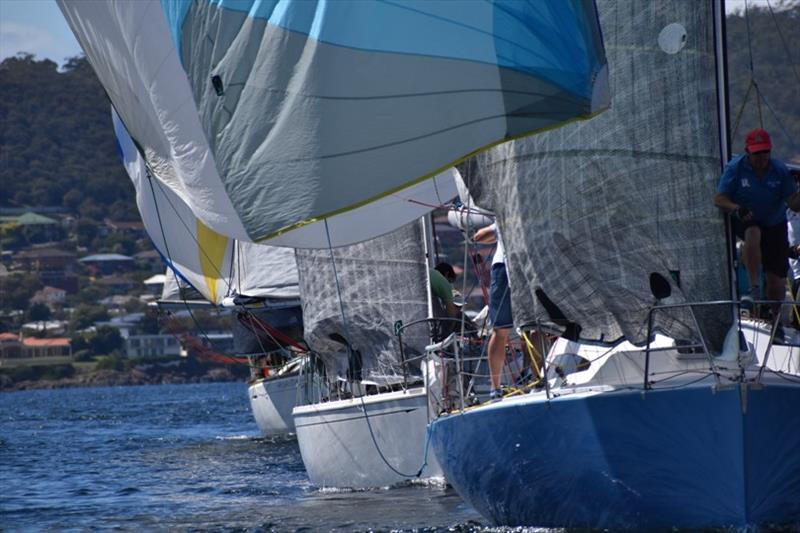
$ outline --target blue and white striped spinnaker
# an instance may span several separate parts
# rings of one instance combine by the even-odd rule
[[[281,235],[286,246],[305,246],[290,239],[287,231],[354,209],[428,179],[467,156],[500,142],[549,128],[605,109],[609,103],[606,61],[596,11],[592,0],[481,1],[463,0],[390,1],[268,0],[57,0],[60,7],[133,139],[139,144],[154,177],[176,192],[203,222],[218,233],[254,242]]]

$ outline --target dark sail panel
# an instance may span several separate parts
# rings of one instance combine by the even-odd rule
[[[496,211],[506,249],[516,323],[553,323],[555,313],[580,326],[582,339],[612,342],[622,338],[641,343],[646,339],[647,311],[656,301],[650,286],[650,278],[668,280],[672,294],[663,303],[726,299],[728,286],[723,221],[712,200],[720,170],[712,11],[698,8],[693,0],[664,3],[645,0],[597,1],[610,69],[612,109],[593,119],[500,146],[472,160],[465,168],[465,178],[478,203]],[[685,310],[658,315],[658,329],[676,338],[692,337],[693,320]],[[702,311],[704,328],[714,344],[724,331],[725,314]]]
[[[407,322],[427,317],[427,273],[420,223],[416,222],[377,239],[333,250],[336,272],[335,276],[329,250],[296,250],[306,340],[325,362],[329,374],[384,383],[398,382],[402,376],[400,344],[394,333],[394,322],[401,320]],[[404,351],[407,357],[421,354],[428,341],[427,329],[411,328],[403,335]],[[337,276],[345,315],[343,320],[337,290]],[[344,340],[349,340],[353,353],[349,356]]]

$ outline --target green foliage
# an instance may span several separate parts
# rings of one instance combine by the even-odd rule
[[[110,119],[109,102],[85,57],[71,58],[60,71],[54,61],[38,60],[30,54],[20,54],[0,62],[0,123],[3,127],[0,145],[0,181],[3,185],[0,195],[0,206],[23,206],[38,205],[65,206],[97,221],[108,216],[121,220],[120,214],[111,210],[115,202],[121,201],[129,208],[124,210],[125,216],[135,212],[134,189],[119,160]]]
[[[99,321],[108,320],[109,316],[105,307],[97,305],[80,304],[75,309],[72,314],[70,325],[70,329],[73,331],[84,329],[90,326],[95,322]]]
[[[97,330],[88,340],[92,351],[95,355],[110,354],[115,351],[121,349],[123,345],[123,340],[118,330],[108,326],[100,326]]]
[[[15,273],[5,278],[0,278],[0,307],[4,310],[27,309],[29,299],[44,286],[35,274],[21,274]]]
[[[115,370],[120,371],[125,368],[125,364],[123,358],[118,354],[114,354],[99,358],[95,368],[98,370]]]
[[[49,319],[51,314],[50,308],[46,304],[40,303],[35,303],[30,306],[27,313],[29,321],[45,321]]]
[[[75,373],[75,368],[70,364],[65,365],[31,366],[23,366],[5,370],[2,372],[9,376],[13,382],[28,381],[33,381],[41,379],[54,380],[73,376]]]
[[[764,7],[751,7],[746,11],[727,17],[727,30],[731,125],[733,150],[738,153],[742,152],[746,133],[755,127],[763,127],[771,133],[774,145],[773,154],[781,160],[800,158],[800,99],[797,95],[800,81],[800,3],[794,3],[791,7],[777,11]],[[754,88],[746,101],[744,101],[752,78],[763,96],[760,107]],[[738,126],[734,132],[735,123],[741,111],[741,116]],[[750,64],[751,50],[753,70],[751,75]]]

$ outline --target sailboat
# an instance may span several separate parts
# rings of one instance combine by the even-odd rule
[[[431,426],[431,445],[450,484],[481,514],[497,525],[632,530],[782,525],[796,528],[800,522],[800,413],[789,407],[800,404],[799,348],[774,344],[776,324],[742,317],[732,289],[724,219],[711,202],[728,151],[724,62],[724,7],[721,2],[597,1],[609,61],[612,109],[592,120],[496,147],[472,160],[463,174],[476,202],[495,211],[503,234],[515,321],[521,329],[561,335],[547,354],[540,387],[517,391],[500,400],[473,407],[465,403],[446,406]]]
[[[402,2],[323,1],[235,2],[163,0],[99,3],[89,0],[58,0],[58,5],[149,167],[153,178],[181,198],[200,222],[221,236],[300,249],[325,249],[334,270],[338,249],[377,237],[389,239],[385,245],[373,240],[364,247],[392,248],[399,241],[391,236],[456,194],[441,189],[451,166],[490,145],[599,114],[608,107],[608,79],[603,43],[593,2],[584,0],[544,0],[534,3],[454,1]],[[354,457],[350,436],[330,431],[333,401],[329,395],[326,404],[295,409],[295,421],[302,450],[306,431],[320,439],[314,451],[302,453],[313,482],[350,486],[377,486],[391,481],[408,466],[383,453],[380,468],[342,478],[315,476],[325,450],[343,450],[326,455],[328,472],[345,472],[354,465],[378,464]],[[375,372],[338,392],[359,415],[361,437],[368,431],[373,452],[390,439],[400,448],[423,450],[424,421],[412,432],[399,433],[366,413],[373,403],[391,406],[392,394],[426,405],[425,397],[411,389],[396,390],[392,379],[381,381]],[[345,304],[337,293],[342,328],[315,338],[333,343],[351,359],[386,350],[357,341]],[[414,253],[407,258],[412,272],[425,272]],[[312,287],[303,297],[307,311],[318,295]],[[363,272],[357,272],[337,287],[356,286]],[[417,291],[427,283],[417,274],[409,282]],[[413,336],[404,336],[403,346],[420,349]],[[399,305],[395,320],[409,320]],[[387,278],[386,288],[403,279]],[[301,268],[301,287],[309,279]],[[385,333],[377,342],[387,345]]]
[[[295,404],[301,358],[298,351],[288,351],[297,344],[291,340],[302,336],[302,318],[299,296],[298,275],[293,251],[285,248],[237,241],[216,233],[199,221],[180,197],[151,177],[145,161],[116,112],[112,109],[112,120],[122,161],[135,187],[137,205],[148,235],[167,266],[166,281],[158,307],[163,310],[185,310],[212,306],[233,311],[243,319],[233,322],[235,349],[239,355],[248,355],[254,368],[253,378],[248,387],[248,395],[257,425],[265,437],[293,433],[294,427],[291,411]],[[269,368],[260,363],[270,357],[279,362],[272,375],[262,375]],[[181,293],[191,289],[197,297],[189,299]]]

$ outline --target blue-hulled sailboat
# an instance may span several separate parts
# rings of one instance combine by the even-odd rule
[[[505,243],[515,320],[522,330],[552,331],[563,335],[549,350],[540,387],[470,408],[469,401],[448,405],[431,425],[431,443],[446,476],[462,497],[495,524],[632,530],[780,525],[800,526],[800,357],[797,346],[775,344],[776,323],[741,316],[731,295],[724,218],[711,204],[722,163],[728,160],[724,60],[724,8],[721,2],[597,1],[609,62],[613,109],[593,120],[497,147],[471,161],[463,175],[478,204],[495,210]]]

